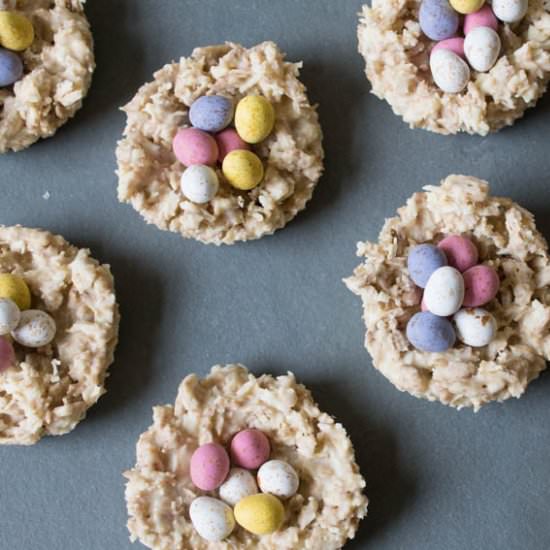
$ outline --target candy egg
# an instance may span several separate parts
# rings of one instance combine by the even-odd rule
[[[458,31],[460,21],[458,13],[452,8],[447,0],[423,0],[419,12],[419,21],[421,29],[427,37],[433,40],[438,41],[453,37]]]
[[[257,494],[245,498],[238,502],[234,510],[235,518],[238,524],[251,533],[258,535],[265,535],[270,534],[278,530],[283,524],[285,517],[285,512],[282,503],[274,496],[270,494]]]
[[[10,333],[18,326],[21,317],[21,313],[16,303],[12,300],[8,298],[0,298],[0,335],[5,335]]]
[[[450,235],[443,239],[437,246],[445,253],[449,265],[461,272],[464,272],[478,263],[479,257],[477,248],[473,242],[468,238],[457,235]]]
[[[486,5],[478,11],[467,15],[464,20],[464,34],[467,35],[472,30],[477,27],[487,27],[497,31],[499,26],[498,21],[490,5]]]
[[[8,298],[12,300],[16,303],[20,310],[24,310],[29,308],[31,304],[31,296],[29,288],[23,279],[17,275],[9,274],[0,274],[0,298]]]
[[[495,298],[500,287],[500,281],[497,273],[494,268],[484,265],[477,265],[466,271],[463,275],[465,287],[465,292],[463,304],[466,307],[475,308],[486,304]]]
[[[494,66],[499,56],[502,46],[500,38],[496,31],[487,27],[476,27],[470,31],[466,37],[464,46],[466,57],[472,68],[479,72],[487,72]]]
[[[190,474],[192,482],[200,489],[207,491],[212,491],[220,487],[225,480],[229,472],[230,466],[230,462],[226,450],[222,446],[215,443],[209,443],[203,445],[196,449],[191,458],[190,467]]]
[[[212,168],[202,165],[192,165],[183,172],[180,185],[183,195],[192,202],[199,204],[204,204],[212,200],[218,192],[219,186],[219,182],[217,174]]]
[[[264,175],[264,170],[262,162],[257,155],[250,151],[242,150],[235,150],[228,154],[225,158],[222,165],[222,171],[227,181],[234,187],[241,190],[251,190],[262,182]]]
[[[13,51],[21,51],[30,47],[34,40],[34,29],[30,20],[25,16],[17,12],[11,11],[0,11],[0,46]]]
[[[15,354],[12,343],[5,337],[0,336],[0,373],[12,367],[15,363]]]
[[[435,315],[444,317],[452,315],[458,311],[463,303],[465,289],[463,275],[456,269],[450,266],[446,266],[440,268],[433,273],[427,283],[424,294],[425,303],[429,311]]]
[[[24,69],[23,68],[23,64],[21,58],[16,53],[0,48],[0,87],[10,86],[16,82],[22,77]]]
[[[410,276],[415,284],[421,288],[425,287],[431,275],[439,268],[447,265],[447,259],[443,251],[434,245],[428,244],[422,244],[414,247],[409,251],[407,265]]]
[[[228,126],[232,122],[234,111],[234,104],[232,100],[226,97],[212,95],[214,96],[203,96],[196,100],[191,106],[189,113],[189,118],[191,123],[194,127],[204,131],[214,133],[219,132]]]
[[[220,486],[219,491],[220,498],[229,505],[234,506],[245,497],[256,494],[259,492],[255,478],[249,471],[241,468],[232,468],[225,482]]]
[[[41,310],[29,310],[21,311],[21,316],[20,321],[16,329],[12,331],[12,336],[16,342],[24,346],[32,348],[37,348],[45,346],[52,342],[56,333],[56,324],[53,318],[45,312]]]
[[[222,163],[226,156],[233,151],[238,150],[249,150],[249,145],[241,139],[236,130],[232,128],[227,128],[215,136],[219,152],[218,161]]]
[[[455,37],[437,43],[432,49],[432,53],[441,49],[445,49],[450,51],[461,57],[461,58],[465,58],[464,47],[464,38],[459,37]]]
[[[255,144],[260,142],[267,138],[273,129],[275,121],[275,112],[271,103],[265,98],[261,96],[252,95],[244,98],[238,103],[235,113],[235,126],[238,133],[243,140],[248,143]]]
[[[295,495],[298,490],[299,484],[299,478],[294,468],[286,462],[279,460],[270,460],[261,466],[257,474],[258,483],[262,492],[272,494],[283,499],[289,498]]]
[[[460,57],[453,52],[447,49],[440,49],[433,52],[430,58],[430,67],[433,79],[437,86],[443,91],[447,93],[460,93],[467,87],[471,76],[471,72],[467,63]]]
[[[230,449],[231,458],[234,464],[243,468],[252,470],[258,468],[269,459],[270,453],[270,444],[269,440],[265,434],[259,430],[255,429],[247,429],[240,432],[234,436],[231,442]]]
[[[215,139],[209,134],[195,128],[185,128],[179,130],[176,134],[172,143],[173,151],[176,157],[184,166],[188,167],[194,165],[214,165],[218,158],[218,146]]]
[[[451,323],[448,319],[437,316],[429,312],[419,312],[412,317],[407,325],[406,333],[409,341],[414,347],[421,351],[428,352],[444,352],[451,348],[455,343],[456,339],[455,331]]]
[[[235,519],[232,509],[225,503],[217,499],[205,496],[201,496],[193,500],[190,506],[189,512],[190,518],[195,529],[202,538],[212,542],[219,542],[225,539],[231,534],[235,527]]]
[[[521,21],[527,13],[529,5],[529,0],[493,0],[492,4],[493,12],[498,19],[506,23],[513,23]]]
[[[450,4],[454,10],[461,14],[470,14],[476,12],[481,9],[485,2],[485,0],[449,0]]]
[[[465,344],[474,347],[480,347],[487,346],[493,339],[496,333],[497,328],[497,324],[493,315],[484,309],[478,308],[468,309],[462,309],[454,315],[453,320],[455,324],[458,338]]]

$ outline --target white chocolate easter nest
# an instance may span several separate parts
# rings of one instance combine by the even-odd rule
[[[154,424],[140,437],[137,447],[137,465],[127,473],[126,500],[130,517],[128,525],[132,538],[155,550],[212,550],[216,549],[285,550],[330,550],[341,548],[347,540],[354,537],[359,522],[367,513],[367,499],[363,493],[365,484],[355,460],[353,447],[343,427],[327,414],[320,411],[308,390],[296,381],[293,374],[277,377],[266,375],[257,378],[241,365],[214,366],[209,375],[201,380],[194,374],[186,377],[180,385],[175,405],[154,407]],[[213,441],[225,444],[237,432],[246,427],[260,429],[270,438],[273,458],[285,460],[296,469],[300,477],[300,488],[295,496],[285,501],[286,519],[280,530],[270,535],[259,537],[237,526],[231,536],[222,543],[208,542],[199,536],[189,520],[189,505],[195,497],[206,494],[194,487],[190,479],[189,469],[191,455],[199,445]]]
[[[412,127],[418,127],[442,134],[454,134],[460,132],[484,135],[511,124],[523,115],[526,109],[533,106],[545,91],[550,77],[550,2],[546,0],[529,0],[529,12],[521,23],[513,25],[502,25],[500,31],[503,47],[500,59],[488,73],[473,72],[468,88],[461,94],[446,94],[433,83],[429,67],[429,46],[431,42],[421,31],[418,21],[418,10],[422,0],[372,0],[372,7],[363,6],[358,30],[359,50],[366,62],[366,74],[371,83],[373,93],[390,104],[396,114],[401,116]]]
[[[148,223],[206,243],[227,244],[259,238],[285,226],[309,201],[323,169],[322,133],[315,108],[309,103],[304,86],[298,78],[301,65],[285,62],[283,54],[273,42],[265,42],[249,49],[233,43],[195,49],[190,57],[168,65],[154,74],[154,81],[144,85],[124,109],[127,114],[127,125],[117,150],[119,184],[118,189],[119,201],[132,204]],[[189,107],[197,98],[208,93],[233,97],[237,101],[248,94],[261,94],[273,103],[276,114],[275,128],[267,140],[252,148],[264,162],[265,178],[259,186],[248,192],[237,191],[224,181],[220,171],[221,189],[212,201],[204,205],[195,204],[185,198],[180,191],[180,180],[184,168],[176,159],[172,151],[172,140],[178,129],[189,125],[188,115]]]
[[[490,196],[488,183],[471,177],[451,175],[439,186],[427,186],[424,192],[414,194],[398,212],[398,216],[387,220],[380,234],[378,243],[358,243],[358,254],[366,260],[355,269],[353,276],[345,281],[350,290],[362,298],[364,318],[367,330],[365,344],[373,359],[373,365],[399,389],[424,398],[460,408],[470,406],[477,410],[485,403],[521,396],[530,382],[546,367],[546,360],[550,359],[550,263],[546,241],[536,229],[533,215],[509,199]],[[486,348],[473,348],[459,343],[446,353],[428,353],[415,350],[406,339],[405,328],[408,321],[419,309],[420,294],[410,278],[406,267],[408,251],[414,245],[426,242],[438,242],[446,234],[464,234],[471,237],[480,250],[480,262],[495,267],[501,280],[501,288],[496,298],[485,307],[495,316],[498,326],[496,337]]]
[[[31,47],[24,51],[22,55],[25,68],[25,76],[12,87],[0,88],[0,154],[10,150],[17,151],[28,147],[39,139],[52,136],[81,106],[90,86],[93,72],[95,67],[92,36],[83,8],[84,0],[0,0],[0,7],[16,9],[31,19],[35,30],[35,39]]]
[[[55,319],[57,327],[56,337],[50,345],[35,349],[24,348],[15,343],[17,365],[0,373],[0,444],[33,444],[45,435],[62,435],[72,430],[85,416],[87,409],[94,404],[105,391],[104,384],[117,340],[119,316],[115,299],[113,279],[108,266],[100,264],[90,256],[89,250],[75,248],[62,238],[46,231],[15,226],[11,227],[0,227],[0,272],[16,274],[24,278],[31,291],[33,308],[44,310]]]

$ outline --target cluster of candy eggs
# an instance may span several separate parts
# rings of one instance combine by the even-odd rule
[[[23,346],[31,348],[38,348],[48,345],[54,339],[56,332],[56,324],[53,318],[42,310],[31,309],[31,293],[24,279],[14,274],[0,274],[0,372],[4,371],[13,366],[15,362],[15,353],[12,340]]]
[[[281,526],[285,517],[285,509],[282,501],[295,495],[299,486],[299,478],[293,467],[285,461],[277,460],[270,460],[271,446],[268,437],[262,432],[255,429],[246,429],[235,435],[231,441],[229,455],[223,446],[215,443],[210,443],[200,446],[191,457],[190,474],[193,484],[202,491],[210,492],[218,490],[219,498],[208,496],[199,496],[192,501],[189,512],[193,526],[200,536],[208,541],[219,542],[230,536],[237,524],[255,535],[267,535],[277,531]]]
[[[34,40],[34,28],[31,21],[26,17],[18,12],[2,10],[0,13],[0,88],[10,86],[22,78],[24,70],[23,61],[18,53],[30,47]]]
[[[493,0],[490,5],[484,0],[423,0],[419,11],[419,21],[421,29],[426,36],[437,43],[432,49],[430,57],[430,67],[434,81],[441,90],[448,93],[461,93],[467,86],[471,77],[471,69],[480,72],[488,72],[496,63],[503,47],[498,33],[500,21],[504,23],[516,23],[524,18],[528,10],[528,0]],[[463,36],[460,35],[460,27],[463,19]]]
[[[180,129],[175,136],[173,142],[173,150],[176,157],[186,168],[181,178],[181,191],[186,198],[195,204],[206,204],[214,198],[219,189],[219,178],[215,168],[219,163],[225,179],[230,185],[239,190],[248,191],[258,186],[264,178],[264,167],[259,157],[250,150],[250,145],[259,144],[271,134],[275,123],[275,112],[271,103],[264,96],[250,95],[240,100],[235,109],[234,102],[229,98],[217,95],[199,97],[190,107],[189,116],[192,127]],[[234,127],[229,127],[234,120]]]
[[[419,287],[424,289],[421,311],[411,318],[406,328],[407,338],[414,347],[424,352],[444,352],[453,347],[457,338],[465,344],[474,347],[488,346],[495,336],[498,325],[493,315],[482,307],[495,298],[501,285],[497,272],[490,266],[478,263],[479,255],[475,244],[468,238],[457,235],[452,235],[445,238],[436,246],[432,244],[422,244],[412,248],[408,257],[408,269],[413,282]]]

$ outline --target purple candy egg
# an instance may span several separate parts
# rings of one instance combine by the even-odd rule
[[[19,80],[23,74],[23,63],[19,55],[14,52],[1,48],[0,49],[0,87],[10,86]]]
[[[409,273],[414,283],[421,288],[425,287],[431,275],[439,268],[447,265],[447,259],[443,251],[431,244],[422,244],[412,248],[409,253],[408,260],[408,267]]]
[[[425,35],[431,39],[437,41],[445,40],[454,37],[459,29],[460,21],[460,15],[451,6],[447,0],[423,0],[419,13],[419,20],[420,26]]]
[[[232,100],[222,96],[202,96],[192,104],[189,113],[190,122],[194,127],[206,132],[215,133],[219,132],[226,128],[232,121],[234,113],[234,105]]]
[[[410,320],[407,326],[406,332],[409,342],[420,351],[438,353],[445,352],[455,344],[456,338],[455,330],[451,322],[446,318],[440,317],[428,312],[421,312],[414,315]]]

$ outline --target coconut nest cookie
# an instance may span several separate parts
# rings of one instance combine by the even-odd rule
[[[157,226],[206,243],[227,244],[259,238],[285,226],[309,201],[323,168],[322,134],[316,110],[308,101],[305,88],[298,78],[301,65],[284,61],[284,55],[273,42],[266,42],[249,49],[232,43],[195,49],[190,57],[167,65],[154,75],[154,80],[142,87],[134,98],[124,109],[127,115],[127,125],[117,150],[119,184],[118,189],[119,200],[131,204],[148,222]],[[190,126],[189,107],[201,96],[216,94],[231,98],[236,102],[248,95],[262,95],[274,106],[276,121],[271,136],[251,148],[264,164],[265,178],[253,190],[241,191],[229,185],[219,169],[220,184],[218,194],[206,204],[196,204],[187,199],[180,190],[180,180],[185,167],[177,161],[172,149],[172,141],[180,128]]]
[[[414,194],[395,217],[387,220],[380,234],[378,243],[359,243],[358,255],[366,259],[345,282],[349,288],[362,299],[365,324],[367,329],[365,344],[373,359],[373,365],[401,391],[458,408],[470,406],[477,410],[485,403],[521,396],[530,382],[545,368],[550,355],[550,263],[546,241],[536,229],[533,215],[509,199],[490,196],[488,183],[475,178],[453,175],[444,180],[440,186],[427,186],[424,192]],[[500,280],[500,291],[486,307],[496,320],[496,335],[489,345],[478,349],[459,343],[444,353],[429,353],[416,350],[408,341],[405,331],[408,322],[420,309],[420,289],[415,286],[406,267],[409,250],[419,243],[438,243],[447,234],[466,235],[478,246],[480,261],[496,270]]]
[[[363,493],[365,484],[355,461],[353,447],[343,427],[327,414],[320,411],[308,390],[297,382],[292,374],[275,378],[266,375],[256,378],[242,365],[214,366],[209,375],[201,380],[194,374],[184,378],[174,405],[154,407],[154,424],[141,436],[137,445],[137,465],[124,475],[128,478],[126,497],[130,518],[128,524],[132,537],[154,550],[201,550],[219,548],[300,550],[304,548],[328,550],[340,548],[355,534],[359,522],[367,513],[367,500]],[[286,518],[279,530],[269,535],[257,536],[238,526],[224,542],[210,542],[200,537],[189,519],[190,504],[195,498],[206,494],[195,487],[189,476],[191,456],[200,445],[211,442],[227,445],[236,433],[248,428],[260,430],[271,439],[271,457],[288,462],[299,474],[300,482],[297,494],[284,502]]]
[[[33,444],[45,435],[62,435],[72,430],[85,416],[87,409],[94,404],[105,391],[104,384],[117,340],[119,316],[114,292],[113,279],[108,266],[100,264],[90,256],[89,250],[75,248],[60,237],[46,231],[17,227],[0,227],[0,273],[20,276],[31,291],[31,309],[45,311],[56,323],[56,334],[52,343],[35,349],[27,348],[14,341],[15,361],[11,367],[0,372],[0,444]]]
[[[0,88],[0,153],[24,149],[40,139],[52,136],[81,106],[90,86],[94,67],[93,41],[88,22],[83,10],[84,0],[0,0],[0,9],[16,11],[30,19],[34,28],[34,42],[21,53],[24,69],[23,77],[11,86]]]
[[[372,0],[372,7],[364,5],[358,29],[359,50],[366,62],[366,74],[371,83],[373,93],[390,104],[395,113],[401,116],[412,127],[422,128],[442,134],[454,134],[458,132],[485,135],[511,124],[523,115],[527,108],[534,106],[545,91],[550,77],[550,6],[547,0],[530,0],[527,15],[520,23],[502,25],[499,32],[502,47],[499,59],[492,69],[487,72],[472,71],[471,78],[465,90],[458,94],[445,93],[436,86],[431,75],[429,57],[433,42],[422,33],[417,17],[422,0]]]

